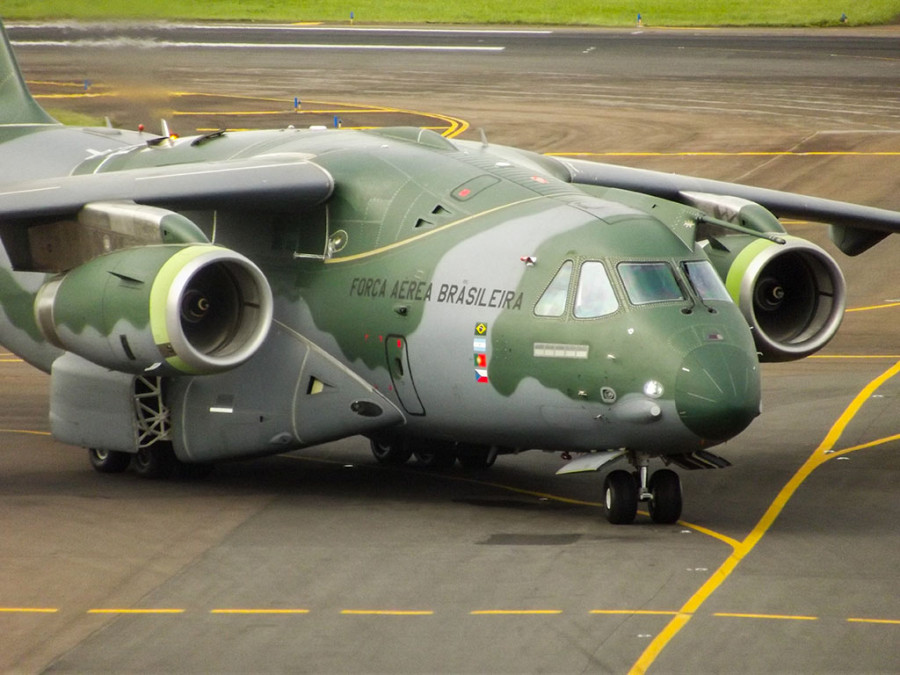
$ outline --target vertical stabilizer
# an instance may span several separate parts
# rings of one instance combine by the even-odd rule
[[[0,21],[0,126],[17,125],[36,125],[59,124],[46,113],[33,98],[28,90],[20,71],[18,64],[11,48],[9,39],[2,21]]]

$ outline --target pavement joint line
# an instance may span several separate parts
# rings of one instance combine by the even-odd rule
[[[0,613],[38,613],[47,614],[56,613],[60,610],[57,608],[19,607],[0,607]]]

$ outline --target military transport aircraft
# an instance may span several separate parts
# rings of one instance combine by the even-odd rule
[[[50,419],[55,439],[87,448],[95,470],[112,473],[131,468],[147,477],[203,472],[215,462],[275,454],[358,434],[367,436],[378,462],[400,465],[414,455],[425,466],[487,468],[498,455],[539,448],[576,456],[560,472],[595,470],[619,458],[635,469],[609,471],[603,488],[610,522],[629,523],[645,501],[655,522],[674,523],[683,510],[679,475],[668,467],[649,473],[650,461],[689,469],[727,466],[710,448],[739,434],[760,412],[760,360],[801,359],[825,345],[841,323],[846,289],[839,267],[823,249],[786,233],[776,215],[831,222],[837,246],[855,255],[900,227],[900,213],[757,188],[574,160],[559,160],[514,148],[457,140],[416,128],[385,128],[371,131],[302,129],[216,133],[180,138],[104,128],[65,128],[45,113],[30,95],[0,25],[0,343],[50,375]]]

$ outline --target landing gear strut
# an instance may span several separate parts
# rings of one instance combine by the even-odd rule
[[[649,461],[647,457],[636,457],[634,462],[639,470],[633,474],[623,470],[616,470],[609,473],[604,483],[603,493],[606,515],[609,522],[615,524],[630,524],[636,516],[638,502],[647,502],[651,518],[655,523],[666,524],[674,523],[681,517],[682,507],[682,496],[680,478],[673,470],[661,469],[650,475],[648,467]]]

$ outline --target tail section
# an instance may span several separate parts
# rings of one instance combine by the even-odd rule
[[[45,112],[30,94],[23,78],[16,59],[11,48],[10,42],[4,26],[0,20],[0,127],[11,126],[54,125],[59,123]]]

